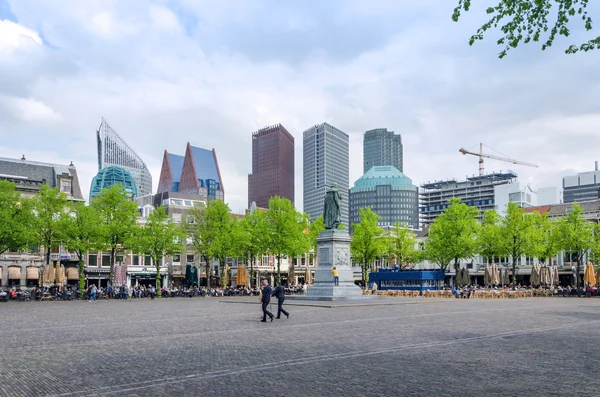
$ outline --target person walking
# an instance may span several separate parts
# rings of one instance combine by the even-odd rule
[[[280,318],[282,312],[287,317],[285,318],[289,318],[289,313],[285,310],[282,307],[283,303],[285,300],[285,292],[283,286],[278,282],[277,281],[276,286],[276,287],[274,291],[271,296],[275,296],[278,300],[278,306],[277,319],[281,319]]]
[[[94,302],[96,301],[97,289],[97,288],[94,283],[93,285],[92,283],[91,292],[90,302]]]
[[[337,269],[338,268],[334,266],[331,272],[333,276],[334,280],[334,284],[335,286],[339,286],[339,273]]]
[[[263,280],[262,285],[263,287],[261,301],[262,305],[263,317],[261,321],[262,322],[266,322],[266,317],[269,316],[272,323],[274,316],[268,309],[268,305],[269,305],[272,292],[273,292],[271,287],[268,284],[267,280]]]
[[[112,299],[113,291],[113,289],[112,284],[109,284],[107,289],[108,295],[108,299]]]
[[[150,288],[150,292],[151,300],[154,300],[155,295],[155,291],[156,291],[154,286],[151,286]]]
[[[127,288],[128,292],[128,300],[131,301],[132,299],[133,291],[133,287],[131,286]]]

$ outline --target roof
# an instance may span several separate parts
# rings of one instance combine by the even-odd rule
[[[214,155],[211,150],[203,149],[198,147],[190,146],[196,172],[198,179],[203,180],[211,179],[216,181],[220,183],[220,180]]]
[[[172,174],[173,182],[180,182],[180,179],[182,171],[184,160],[184,156],[168,153],[168,158],[171,169]]]
[[[392,166],[374,166],[356,181],[354,185],[351,189],[351,192],[366,190],[374,190],[379,185],[390,185],[397,190],[407,190],[416,191],[417,187],[412,184],[412,180],[396,168]]]
[[[138,188],[132,175],[126,169],[116,166],[110,166],[104,168],[98,172],[91,182],[90,193],[90,198],[98,196],[101,190],[108,188],[115,185],[122,185],[126,192],[134,196],[138,196]]]
[[[539,206],[524,208],[524,212],[528,213],[532,213],[536,211],[540,213],[540,214],[544,214],[548,212],[549,212],[552,207],[551,205],[542,205],[544,206]]]
[[[569,212],[569,209],[572,208],[572,203],[565,203],[561,204],[548,205],[533,207],[525,208],[523,212],[529,213],[537,211],[541,214],[547,213],[551,216],[562,216]],[[588,202],[578,203],[581,206],[584,213],[595,212],[600,212],[600,200],[596,200]]]

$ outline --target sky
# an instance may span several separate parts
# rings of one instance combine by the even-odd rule
[[[477,157],[460,155],[459,148],[477,149],[480,141],[492,148],[485,151],[540,165],[537,169],[486,159],[486,172],[513,170],[534,188],[562,185],[562,176],[593,169],[600,145],[600,51],[565,56],[565,47],[595,37],[575,23],[568,39],[561,38],[546,52],[537,44],[520,47],[498,60],[497,33],[491,32],[484,41],[469,47],[468,39],[486,19],[485,7],[494,1],[478,1],[458,24],[450,20],[456,1],[311,0],[292,2],[269,0],[127,0],[91,0],[75,2],[64,0],[0,0],[0,157],[20,158],[76,165],[85,196],[97,170],[95,132],[103,117],[148,164],[156,190],[164,150],[184,155],[185,143],[216,150],[225,190],[225,198],[233,212],[241,213],[247,207],[247,176],[251,171],[251,133],[263,127],[281,122],[295,137],[296,207],[302,211],[302,131],[326,121],[350,135],[350,186],[362,175],[362,135],[367,129],[386,128],[402,135],[404,147],[404,172],[416,185],[433,181],[477,175]],[[590,5],[590,14],[600,16],[600,4]]]

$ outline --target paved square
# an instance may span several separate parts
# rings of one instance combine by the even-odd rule
[[[259,396],[522,396],[598,396],[600,391],[600,299],[558,298],[538,298],[514,300],[429,300],[422,302],[395,300],[393,305],[317,307],[297,306],[300,302],[289,302],[290,318],[267,323],[259,323],[260,305],[253,300],[245,305],[240,298],[177,298],[173,299],[131,301],[0,303],[0,396]]]

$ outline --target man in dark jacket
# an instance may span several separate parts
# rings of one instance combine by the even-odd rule
[[[263,286],[262,296],[261,299],[263,315],[261,322],[266,322],[266,317],[269,316],[272,323],[274,316],[271,312],[269,312],[267,308],[270,302],[270,298],[273,291],[272,289],[268,284],[267,280],[263,280],[262,284]]]
[[[285,297],[284,288],[279,284],[281,283],[276,283],[276,288],[274,292],[273,292],[271,296],[275,296],[278,300],[278,306],[277,319],[280,319],[281,312],[282,313],[288,318],[289,318],[289,313],[282,308],[282,305],[285,299]]]

